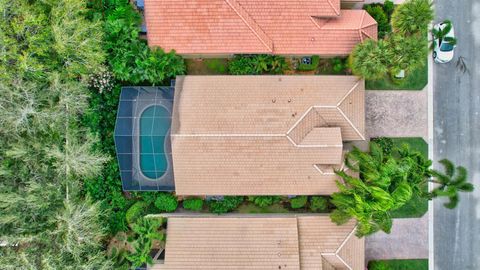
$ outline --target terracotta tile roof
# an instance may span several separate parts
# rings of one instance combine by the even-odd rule
[[[230,269],[258,269],[329,270],[332,265],[340,269],[364,270],[364,239],[358,239],[354,234],[356,225],[353,221],[341,226],[331,223],[329,216],[274,216],[268,217],[260,215],[255,217],[168,217],[167,239],[166,243],[164,264],[156,264],[150,268],[158,270],[191,269],[219,270]]]
[[[277,0],[145,0],[145,15],[148,32],[148,41],[150,46],[159,46],[168,51],[174,49],[180,54],[221,54],[264,53],[302,55],[308,54],[331,55],[347,55],[355,45],[368,37],[376,39],[377,35],[376,23],[370,15],[362,10],[340,10],[340,0],[299,0],[295,1]]]
[[[365,135],[364,120],[364,81],[354,76],[186,76],[177,78],[175,92],[173,119],[171,131],[172,150],[176,192],[180,195],[274,195],[331,194],[337,190],[335,183],[337,177],[331,173],[324,173],[315,165],[341,165],[343,158],[342,141],[363,140]]]

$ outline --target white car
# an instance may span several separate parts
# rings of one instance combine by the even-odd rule
[[[452,25],[451,26],[451,30],[446,33],[442,33],[443,38],[439,38],[438,36],[433,35],[433,42],[434,46],[432,55],[436,63],[448,63],[453,59],[454,55],[454,50],[456,46],[456,42],[449,42],[448,40],[452,39],[455,40],[454,29],[453,24],[449,21],[445,21],[435,25],[434,24],[433,29],[440,32],[444,31],[448,24]],[[443,40],[447,37],[447,41]]]

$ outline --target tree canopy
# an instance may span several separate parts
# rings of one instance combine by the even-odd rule
[[[79,0],[44,1],[0,0],[0,104],[0,135],[1,139],[0,176],[0,233],[2,241],[8,245],[0,251],[0,264],[6,269],[37,269],[42,268],[59,269],[111,269],[112,265],[103,250],[105,231],[101,221],[103,212],[81,194],[82,179],[99,173],[103,164],[108,158],[91,150],[95,140],[81,125],[79,120],[86,107],[88,94],[87,89],[87,77],[102,67],[105,57],[102,42],[103,35],[99,23],[84,16],[86,2]]]
[[[458,176],[454,174],[454,165],[448,161],[442,161],[446,168],[446,174],[431,169],[432,162],[424,157],[419,152],[411,150],[406,144],[399,148],[394,148],[393,152],[385,151],[375,142],[371,142],[368,153],[355,148],[347,154],[346,161],[347,171],[338,171],[337,174],[342,178],[343,182],[337,182],[340,191],[333,194],[331,203],[337,207],[331,214],[331,220],[338,224],[342,224],[354,217],[358,222],[357,236],[364,236],[381,230],[387,233],[391,232],[392,222],[390,212],[403,206],[411,199],[414,194],[430,199],[441,196],[447,196],[451,201],[444,206],[451,208],[457,205],[459,191],[473,191],[473,186],[466,182],[466,170],[462,167],[458,167]],[[441,185],[429,193],[423,191],[422,187],[430,181]],[[434,179],[430,180],[433,175]]]

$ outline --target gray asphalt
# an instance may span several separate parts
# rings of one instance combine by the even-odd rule
[[[435,270],[455,270],[459,269],[480,270],[480,127],[480,58],[477,54],[480,49],[480,0],[435,0],[436,22],[449,18],[453,22],[458,41],[455,60],[448,64],[434,64],[434,159],[437,161],[445,157],[466,167],[469,171],[471,180],[476,186],[476,191],[472,194],[462,196],[458,209],[450,210],[443,208],[442,201],[434,201],[434,262]],[[459,56],[464,57],[468,71],[464,74],[456,68],[456,62]]]

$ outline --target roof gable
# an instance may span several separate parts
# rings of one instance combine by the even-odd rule
[[[177,76],[171,134],[173,162],[176,191],[178,195],[275,195],[330,194],[338,190],[335,182],[337,176],[319,165],[340,166],[343,161],[343,148],[342,141],[363,140],[364,124],[364,82],[355,76]]]
[[[347,55],[356,43],[360,43],[365,37],[376,38],[376,31],[369,27],[376,22],[364,10],[340,10],[340,0],[299,0],[295,1],[277,0],[194,0],[187,1],[171,0],[146,0],[145,16],[147,25],[149,45],[163,47],[166,51],[173,49],[182,54],[247,54],[251,53],[294,54]],[[360,32],[367,27],[368,31]]]
[[[230,217],[195,217],[172,214],[168,218],[165,264],[156,264],[151,268],[156,270],[189,269],[206,269],[210,270],[223,269],[258,269],[331,270],[333,266],[355,270],[364,270],[364,239],[359,239],[354,236],[356,222],[352,221],[340,226],[332,223],[327,215],[306,216],[276,215],[267,217],[260,215],[256,216]]]

